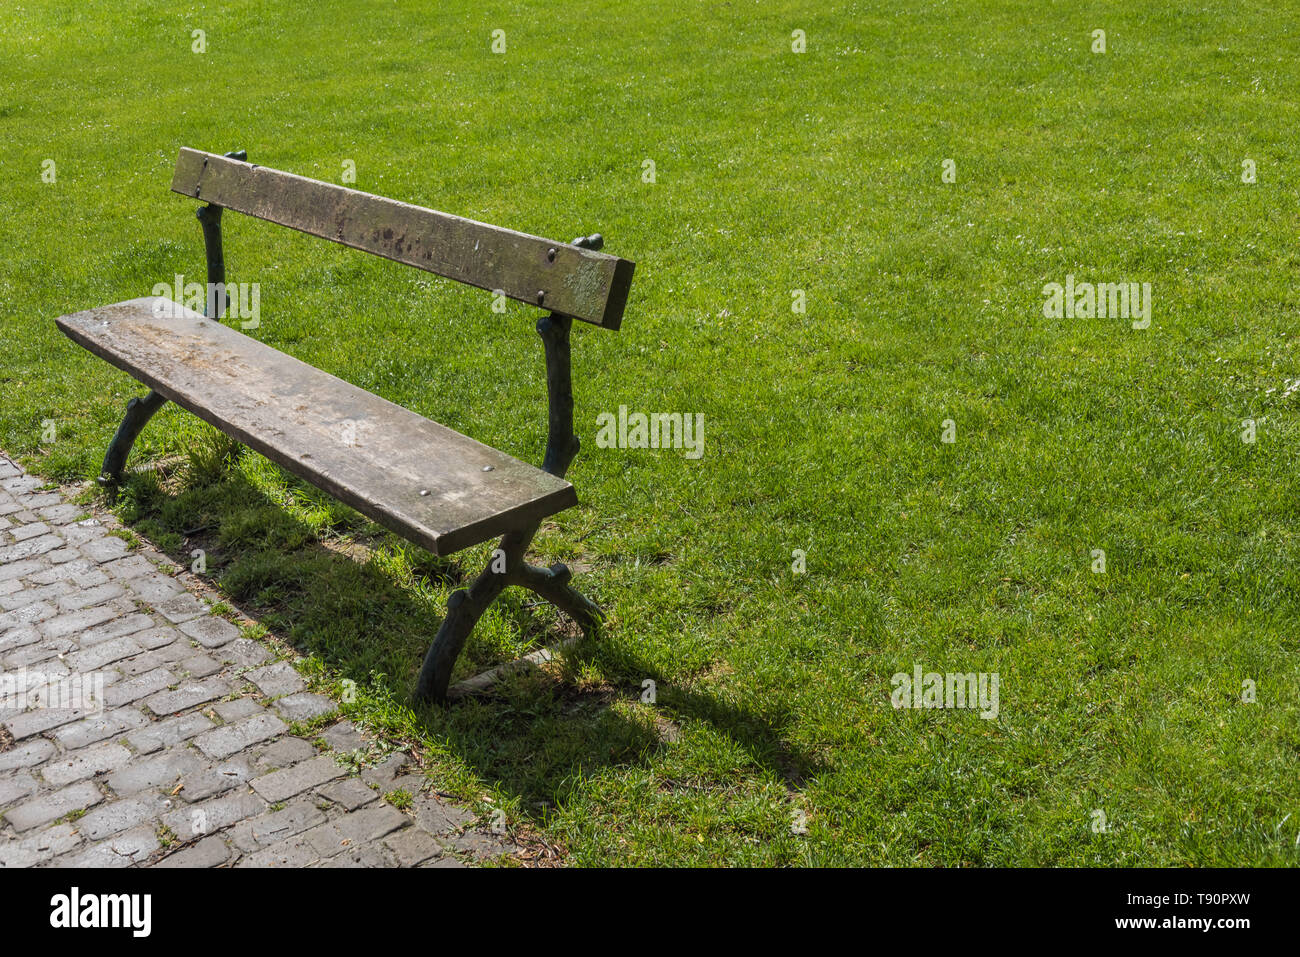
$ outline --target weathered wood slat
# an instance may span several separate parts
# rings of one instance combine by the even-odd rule
[[[635,264],[621,258],[443,213],[210,153],[181,148],[171,188],[175,192],[356,248],[488,290],[502,290],[506,296],[610,329],[619,328]]]
[[[186,409],[395,532],[442,556],[573,506],[578,500],[571,484],[315,368],[164,298],[146,297],[61,317],[56,324],[67,336]]]

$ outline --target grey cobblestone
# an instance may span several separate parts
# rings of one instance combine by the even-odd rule
[[[11,805],[32,794],[39,788],[39,782],[29,773],[24,771],[16,774],[7,775],[0,780],[0,807]]]
[[[503,838],[480,831],[469,831],[463,834],[440,840],[446,849],[482,860],[498,857],[509,850],[508,845]]]
[[[197,641],[206,648],[218,648],[240,637],[239,629],[228,621],[214,616],[206,616],[187,621],[180,625],[181,632]]]
[[[80,721],[64,725],[54,730],[51,734],[65,750],[78,749],[111,737],[120,736],[131,729],[140,728],[148,723],[148,719],[139,711],[128,707],[90,716]]]
[[[412,807],[416,822],[422,829],[435,834],[449,834],[472,825],[476,819],[473,814],[463,809],[435,800],[424,794],[414,795]]]
[[[184,586],[174,579],[155,571],[141,576],[124,580],[126,585],[134,594],[144,600],[153,603],[165,601],[185,593]]]
[[[32,766],[43,762],[55,753],[55,746],[49,741],[42,738],[36,738],[0,753],[0,772],[9,771]]]
[[[267,800],[273,803],[285,800],[311,788],[318,786],[343,775],[346,771],[334,761],[333,757],[326,755],[308,760],[294,766],[270,773],[253,781],[252,787]]]
[[[224,829],[261,814],[267,809],[267,803],[256,795],[245,791],[230,794],[172,811],[163,816],[163,823],[182,841],[187,841]]]
[[[23,541],[43,535],[47,535],[51,533],[51,529],[43,522],[33,522],[28,524],[18,526],[10,529],[9,534],[14,541]]]
[[[246,783],[255,777],[256,773],[248,757],[241,755],[236,755],[224,761],[208,765],[185,776],[179,795],[191,803],[201,801],[223,793]]]
[[[89,629],[81,637],[81,645],[87,646],[100,642],[127,635],[132,635],[155,624],[151,616],[141,613],[135,613],[119,617]]]
[[[250,853],[274,845],[326,821],[326,815],[308,799],[302,798],[289,803],[283,808],[244,822],[231,829],[231,842],[243,851]]]
[[[25,838],[0,841],[0,868],[13,867],[29,867],[38,865],[78,847],[82,842],[81,834],[75,824],[57,824],[37,831]]]
[[[235,867],[274,867],[285,868],[306,867],[320,862],[321,858],[319,852],[303,837],[299,835],[242,858]]]
[[[29,625],[44,621],[57,615],[57,608],[48,602],[38,601],[0,614],[0,631],[4,631],[18,626]]]
[[[117,666],[124,675],[130,676],[147,672],[159,668],[169,668],[173,665],[178,676],[184,672],[183,662],[195,655],[195,650],[185,641],[177,641],[121,662]],[[130,635],[130,640],[138,642],[137,635]]]
[[[223,678],[218,677],[195,681],[185,681],[174,690],[160,692],[145,699],[144,704],[160,716],[169,715],[198,706],[228,694],[232,691],[231,685]]]
[[[93,868],[127,867],[144,860],[160,846],[155,830],[151,825],[144,825],[127,831],[108,839],[91,845],[84,849],[56,859],[51,865],[56,867]]]
[[[57,525],[64,525],[79,520],[84,513],[81,508],[75,505],[66,503],[46,505],[38,510],[42,518]]]
[[[428,833],[416,827],[409,827],[384,837],[384,843],[395,857],[398,866],[411,867],[441,855],[444,847]]]
[[[19,625],[6,630],[0,629],[0,655],[40,639],[40,631],[32,625]]]
[[[362,772],[362,779],[369,783],[373,783],[386,790],[409,762],[408,755],[399,752],[391,755],[381,763]]]
[[[138,796],[106,803],[87,813],[76,822],[77,827],[89,840],[96,841],[149,821],[154,821],[174,807],[176,802],[157,793],[146,793]]]
[[[42,555],[63,545],[65,540],[54,534],[47,534],[0,548],[0,564],[19,561]]]
[[[394,861],[391,855],[383,845],[366,844],[362,845],[348,845],[343,848],[341,853],[323,860],[318,866],[328,868],[381,868],[394,866]]]
[[[265,643],[246,637],[185,588],[189,576],[169,577],[177,568],[156,550],[128,550],[113,519],[84,518],[84,508],[47,492],[0,453],[0,666],[57,676],[95,674],[105,682],[105,710],[0,709],[4,751],[0,751],[0,867],[239,866],[460,866],[455,856],[488,857],[510,849],[504,838],[471,829],[475,816],[421,791],[427,780],[399,753],[360,777],[335,761],[335,753],[367,749],[371,742],[352,722],[341,719],[309,740],[289,733],[289,724],[337,711],[334,700],[311,692],[290,661],[279,661]],[[400,787],[415,797],[409,813],[396,809],[382,795]]]
[[[155,866],[166,868],[174,867],[183,868],[214,868],[225,864],[231,856],[231,850],[219,836],[211,835],[193,845],[176,851],[159,861]]]
[[[64,754],[60,758],[45,765],[40,773],[46,782],[57,787],[65,785],[119,768],[132,758],[131,752],[116,743],[105,743]]]
[[[88,808],[103,801],[103,795],[93,782],[83,781],[53,793],[43,794],[18,806],[4,812],[4,817],[20,832],[50,822],[74,812]]]
[[[13,611],[28,605],[40,602],[53,603],[57,606],[61,599],[67,597],[73,586],[66,582],[55,582],[51,584],[38,587],[22,587],[22,582],[17,582],[18,589],[0,597],[0,609],[7,611]]]
[[[263,748],[256,749],[252,752],[255,768],[261,773],[282,769],[305,761],[315,756],[316,750],[310,742],[298,737],[286,736]]]
[[[176,678],[168,669],[160,667],[122,681],[105,690],[105,700],[108,707],[115,708],[138,700],[168,687],[175,682]]]
[[[193,678],[199,678],[208,677],[222,671],[224,666],[214,658],[205,654],[195,654],[178,662],[178,668],[184,673]]]
[[[87,608],[61,614],[42,622],[40,629],[47,638],[67,637],[82,632],[86,632],[93,627],[120,617],[119,610],[109,605],[102,605],[97,607]]]
[[[185,593],[154,605],[155,609],[169,621],[175,624],[191,620],[207,613],[208,607],[192,595]]]
[[[151,650],[155,650],[169,645],[175,642],[181,637],[179,632],[168,626],[162,626],[147,629],[132,635],[133,639],[143,647]]]
[[[109,775],[105,780],[107,784],[117,796],[131,795],[147,789],[160,788],[170,791],[188,775],[204,766],[201,757],[192,750],[180,745],[148,757],[137,759]]]
[[[214,758],[224,758],[281,734],[287,730],[287,726],[277,718],[269,714],[262,714],[203,733],[195,739],[195,745],[208,756]]]
[[[69,654],[65,660],[69,667],[76,672],[86,672],[98,669],[115,662],[142,653],[144,649],[129,636],[108,640],[85,649]]]
[[[334,701],[321,695],[305,692],[281,698],[273,702],[273,708],[288,722],[303,722],[336,711],[338,707]]]
[[[148,754],[161,748],[174,746],[214,726],[211,720],[199,713],[189,713],[153,723],[148,726],[126,736],[128,744],[142,754]]]
[[[249,672],[245,677],[251,682],[265,695],[272,698],[295,693],[305,688],[305,682],[289,662],[281,661]]]
[[[48,492],[46,493],[34,493],[18,496],[18,501],[27,509],[38,509],[42,507],[56,504],[61,501],[59,494],[55,492]]]
[[[317,793],[350,812],[373,802],[379,798],[379,793],[368,786],[359,778],[347,778],[321,787]]]
[[[23,578],[30,575],[38,574],[49,569],[51,565],[47,562],[39,559],[15,560],[11,559],[4,563],[0,563],[0,581]]]
[[[95,587],[73,593],[61,595],[57,602],[59,607],[65,611],[73,611],[97,605],[127,593],[119,584],[110,581]],[[68,588],[65,583],[59,583],[56,587]]]
[[[409,819],[400,811],[390,805],[382,804],[373,807],[362,809],[304,832],[303,837],[325,858],[341,852],[349,846],[373,842],[410,823]]]
[[[125,555],[128,549],[126,542],[119,538],[110,536],[105,536],[92,539],[79,546],[80,553],[95,562],[102,564]]]
[[[254,699],[249,697],[242,697],[220,702],[213,706],[213,710],[222,721],[229,723],[257,714],[265,713],[266,709]]]
[[[15,741],[21,741],[29,737],[46,732],[65,724],[87,717],[91,713],[85,710],[65,709],[51,709],[47,708],[26,711],[4,720],[3,724]]]
[[[62,582],[78,588],[92,588],[112,581],[98,566],[86,559],[78,558],[62,564],[53,565],[27,576],[27,581],[35,585],[45,585]]]
[[[45,662],[55,662],[56,665],[52,670],[56,672],[60,670],[57,666],[62,663],[59,658],[77,647],[76,642],[68,638],[46,639],[24,645],[7,653],[4,658],[4,664],[8,670],[28,669]],[[49,672],[51,668],[41,668],[42,671]]]
[[[223,661],[238,667],[254,667],[266,661],[271,657],[270,652],[260,645],[250,639],[240,638],[220,648],[219,653]]]
[[[106,563],[102,565],[103,570],[115,578],[128,580],[153,573],[157,570],[142,555],[134,554]]]
[[[345,753],[365,748],[367,742],[363,736],[350,721],[344,720],[336,723],[322,733],[321,738],[327,742],[334,750]]]

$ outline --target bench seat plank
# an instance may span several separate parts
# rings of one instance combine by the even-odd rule
[[[60,317],[56,324],[69,337],[179,405],[393,531],[439,555],[448,554],[576,505],[578,499],[571,484],[324,372],[165,298],[146,297]]]

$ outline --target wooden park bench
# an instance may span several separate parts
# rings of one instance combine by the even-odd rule
[[[564,244],[247,163],[244,152],[221,155],[181,149],[171,189],[206,203],[197,210],[205,241],[209,292],[204,316],[164,297],[140,298],[61,317],[56,324],[69,337],[151,388],[147,396],[132,399],[104,459],[101,482],[117,485],[136,436],[162,404],[170,400],[382,525],[440,557],[499,536],[499,550],[470,586],[451,594],[447,614],[425,658],[415,694],[419,700],[445,701],[453,666],[477,620],[507,585],[526,587],[552,603],[590,632],[599,625],[601,610],[570,585],[571,571],[561,564],[538,568],[524,558],[542,519],[577,504],[576,492],[564,476],[580,445],[573,426],[569,332],[573,318],[612,330],[620,326],[635,263],[602,253],[599,234]],[[540,470],[276,350],[220,322],[227,305],[221,226],[222,209],[237,211],[548,309],[536,324],[545,349],[548,401],[548,442]]]

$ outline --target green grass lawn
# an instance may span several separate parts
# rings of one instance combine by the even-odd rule
[[[577,430],[585,446],[570,473],[583,504],[544,526],[534,560],[571,562],[610,618],[601,641],[580,643],[556,671],[530,674],[450,711],[411,711],[408,693],[451,589],[480,568],[491,545],[440,560],[402,543],[251,453],[239,456],[190,415],[168,407],[143,434],[132,463],[165,462],[133,480],[118,506],[133,530],[178,557],[207,548],[210,577],[227,598],[302,651],[324,684],[358,683],[353,717],[416,747],[436,785],[566,849],[571,864],[1295,865],[1300,828],[1298,350],[1300,13],[1274,3],[927,3],[667,3],[383,2],[163,4],[26,1],[0,19],[0,446],[55,482],[91,478],[136,383],[59,335],[55,316],[150,293],[155,283],[204,278],[195,203],[167,190],[178,148],[248,149],[250,161],[337,183],[351,159],[358,188],[548,237],[604,233],[606,250],[639,263],[621,333],[574,324]],[[539,463],[545,438],[544,367],[530,307],[494,314],[488,294],[243,216],[226,215],[227,278],[261,284],[260,340],[500,449]],[[563,637],[568,626],[520,592],[485,617],[460,664],[463,676]],[[619,409],[704,413],[704,454],[596,447],[596,416]],[[1000,712],[892,708],[892,675],[925,671],[998,673]],[[1151,283],[1152,320],[1045,317],[1043,286],[1074,281]]]

